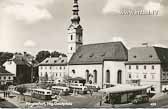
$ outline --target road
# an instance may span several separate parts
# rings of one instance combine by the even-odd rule
[[[3,101],[1,102],[0,103],[0,108],[16,108],[18,107],[13,104],[7,101]]]

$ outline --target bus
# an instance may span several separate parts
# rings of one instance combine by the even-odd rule
[[[43,100],[51,100],[52,92],[51,90],[41,89],[33,89],[32,92],[32,97]]]
[[[70,89],[68,87],[60,86],[52,86],[52,90],[51,88],[52,92],[52,94],[56,95],[60,95],[58,94],[65,96],[69,94]]]
[[[85,84],[85,85],[88,89],[89,90],[93,90],[95,92],[99,92],[97,91],[101,88],[97,85],[95,84]]]
[[[70,86],[70,92],[73,92],[74,90],[77,91],[78,94],[87,94],[88,89],[87,88],[85,85],[84,87],[82,83],[70,83],[69,88]]]

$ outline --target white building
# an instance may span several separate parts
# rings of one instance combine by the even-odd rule
[[[61,82],[64,80],[64,76],[66,75],[67,69],[67,58],[65,57],[51,57],[47,58],[42,62],[39,65],[39,82],[47,81],[48,82],[52,82],[56,83]]]
[[[5,70],[4,68],[0,67],[0,85],[9,84],[13,84],[13,80],[14,74],[11,73]]]
[[[83,29],[81,25],[80,24],[80,17],[78,14],[79,9],[78,8],[78,0],[74,0],[73,9],[73,15],[71,18],[71,22],[72,22],[68,29],[68,56],[69,68],[68,72],[69,76],[74,77],[81,77],[91,84],[97,84],[100,86],[98,87],[103,87],[107,85],[108,84],[113,84],[111,85],[124,83],[125,79],[124,81],[125,73],[124,75],[125,70],[125,66],[124,62],[127,61],[127,51],[126,47],[121,43],[123,42],[112,42],[95,44],[83,45]]]
[[[128,61],[127,63],[126,61],[126,75],[127,73],[126,79],[128,83],[131,83],[131,81],[140,80],[140,84],[143,85],[152,85],[152,87],[149,91],[152,93],[155,93],[160,92],[163,90],[168,89],[168,50],[167,48],[153,47],[137,47],[129,50]]]

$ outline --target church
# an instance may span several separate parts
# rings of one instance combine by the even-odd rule
[[[93,44],[83,45],[83,29],[81,25],[80,24],[80,18],[79,13],[78,15],[79,9],[78,0],[74,0],[73,7],[73,14],[71,18],[71,23],[68,29],[68,36],[67,40],[68,46],[67,54],[68,58],[68,76],[75,78],[76,77],[80,77],[86,80],[86,83],[98,85],[101,88],[105,88],[110,87],[117,84],[125,84],[125,75],[126,77],[125,70],[125,63],[128,59],[128,51],[124,44],[121,42],[115,42],[99,43]]]

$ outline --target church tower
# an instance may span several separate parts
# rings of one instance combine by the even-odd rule
[[[73,54],[74,53],[75,53],[78,48],[83,45],[83,36],[82,38],[83,34],[83,29],[81,25],[80,24],[80,16],[78,14],[79,11],[78,0],[74,0],[73,7],[72,12],[73,10],[73,14],[71,18],[71,24],[68,29],[68,63],[70,59]]]

